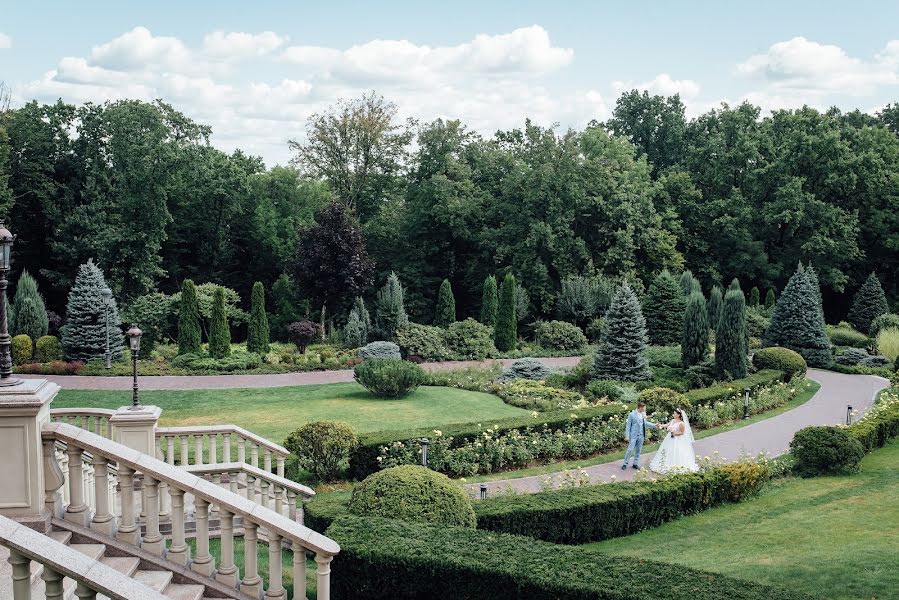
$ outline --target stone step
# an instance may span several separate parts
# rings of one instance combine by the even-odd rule
[[[119,572],[131,578],[137,570],[140,562],[138,558],[132,557],[114,557],[104,556],[101,560],[102,563]]]
[[[132,579],[158,592],[162,593],[171,583],[172,575],[171,571],[155,571],[137,570],[132,577]]]
[[[173,600],[201,600],[205,591],[204,586],[191,584],[169,584],[164,593],[165,596]]]
[[[85,555],[91,559],[96,561],[105,555],[106,547],[104,544],[73,544],[71,543],[67,546]]]
[[[69,545],[72,537],[72,533],[68,531],[54,529],[48,534],[51,539],[64,545]]]

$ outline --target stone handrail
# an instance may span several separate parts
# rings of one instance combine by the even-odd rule
[[[226,485],[231,491],[283,515],[286,504],[288,518],[301,524],[303,523],[303,514],[302,501],[313,497],[315,493],[311,488],[244,463],[232,462],[182,467],[189,472],[201,476],[211,477],[213,482],[218,485]],[[222,475],[228,475],[227,484],[223,484]]]
[[[98,408],[60,408],[50,410],[51,420],[55,422],[66,422],[110,439],[113,439],[113,429],[110,419],[115,413],[114,410]]]
[[[211,576],[251,597],[259,597],[264,588],[258,571],[257,548],[259,528],[265,529],[269,551],[268,598],[286,598],[283,581],[281,550],[283,540],[289,541],[293,550],[294,599],[306,598],[306,555],[301,549],[314,553],[317,566],[317,600],[330,599],[330,562],[341,549],[336,542],[269,509],[175,466],[92,433],[64,423],[47,423],[43,427],[46,496],[45,505],[53,514],[110,535],[114,532],[117,539],[184,565],[205,576]],[[83,481],[80,475],[83,452],[92,454],[96,471],[95,481],[98,490],[106,490],[104,462],[117,462],[121,516],[112,515],[104,494],[97,494],[97,507],[92,516],[84,501]],[[196,524],[196,552],[192,560],[185,539],[184,494],[193,495]],[[171,499],[172,536],[168,547],[159,530],[160,488],[164,484]],[[217,507],[221,524],[221,561],[218,566],[209,549],[209,506]],[[234,558],[234,517],[241,517],[244,533],[244,575],[241,579]],[[136,515],[133,480],[136,475],[142,477],[141,502],[145,531],[142,539]],[[63,478],[53,450],[57,441],[65,443],[71,477]],[[68,484],[70,501],[64,512],[58,488]]]
[[[212,464],[218,463],[218,436],[222,436],[223,463],[232,463],[232,435],[237,439],[237,462],[249,462],[252,466],[272,472],[272,461],[274,456],[278,476],[284,477],[285,462],[291,453],[285,448],[252,432],[233,424],[203,426],[162,427],[156,429],[156,437],[159,450],[169,464],[175,464],[176,438],[179,442],[178,464],[182,466]],[[189,438],[194,437],[194,450],[191,458]],[[246,459],[246,442],[250,443],[250,461]],[[263,454],[263,466],[259,464],[260,448]],[[207,451],[204,461],[204,447]]]
[[[45,583],[46,598],[62,598],[64,593],[63,580],[67,577],[76,581],[75,595],[82,600],[95,599],[99,593],[113,600],[167,600],[166,596],[147,587],[106,565],[91,559],[86,555],[10,519],[0,516],[0,546],[6,547],[10,553],[9,561],[12,566],[13,590],[12,600],[31,600],[31,561],[43,564],[43,572],[41,576]]]

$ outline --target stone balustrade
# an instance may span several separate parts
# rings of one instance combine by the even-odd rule
[[[65,597],[64,578],[70,578],[76,582],[74,593],[79,600],[95,600],[99,593],[112,600],[168,600],[166,596],[150,589],[110,567],[92,559],[82,553],[6,517],[0,516],[0,544],[9,550],[8,560],[12,567],[12,600],[31,600],[31,581],[32,561],[44,565],[41,577],[45,583],[45,598],[59,600]]]
[[[167,463],[183,466],[200,466],[210,464],[238,462],[246,463],[270,473],[273,472],[273,465],[278,476],[284,478],[285,462],[290,455],[287,449],[236,425],[229,424],[212,426],[160,427],[156,429],[157,455],[162,456]]]
[[[85,502],[92,511],[96,511],[97,503],[97,494],[102,492],[102,484],[97,483],[98,475],[103,476],[98,470],[99,465],[95,464],[93,456],[86,452],[81,454],[81,468],[79,473],[78,468],[70,469],[70,463],[65,444],[58,443],[53,445],[52,449],[62,472],[70,477],[81,476],[83,488],[85,492]],[[114,503],[116,490],[118,483],[117,469],[115,464],[107,462],[105,466],[106,500],[111,507]],[[63,486],[61,490],[63,502],[69,504],[69,486]],[[45,450],[50,451],[50,447],[45,445]]]
[[[110,439],[114,439],[114,433],[113,426],[110,420],[116,411],[107,409],[95,408],[64,408],[62,409],[50,409],[50,416],[52,422],[64,422],[81,428]]]
[[[281,555],[283,542],[289,542],[293,550],[294,599],[306,598],[306,551],[315,556],[318,600],[330,599],[330,563],[340,549],[336,542],[266,507],[180,468],[91,432],[63,422],[43,424],[45,506],[52,515],[106,533],[113,532],[117,539],[183,565],[226,584],[251,597],[261,597],[263,585],[258,566],[258,530],[264,529],[268,543],[269,561],[267,598],[288,599],[284,588]],[[258,463],[258,448],[265,452],[267,471],[271,472],[271,457],[275,455],[283,472],[283,456],[274,453],[279,447],[236,426],[201,428],[201,435],[228,433],[253,445]],[[217,510],[221,524],[221,557],[218,565],[209,548],[209,509]],[[192,495],[196,524],[196,550],[193,558],[185,541],[185,498]],[[159,533],[160,486],[170,500],[172,533],[168,541]],[[95,508],[88,507],[85,481],[81,474],[84,453],[90,454],[94,472]],[[234,558],[234,517],[239,517],[243,525],[244,553],[244,572],[241,577]],[[119,484],[117,503],[110,503],[106,494],[108,464],[116,464]],[[157,435],[163,439],[184,434],[184,429],[196,435],[198,428],[171,428],[157,431]],[[69,477],[64,477],[55,451],[58,443],[64,443]],[[140,512],[144,515],[143,532],[137,515],[134,477],[141,477]],[[245,474],[260,478],[259,467],[254,470],[243,469]],[[286,481],[280,475],[274,481],[287,490]],[[67,487],[68,500],[64,503],[60,487]],[[120,507],[120,514],[113,514],[115,505]]]

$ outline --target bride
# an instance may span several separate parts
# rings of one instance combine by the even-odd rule
[[[680,409],[675,409],[670,422],[664,426],[668,433],[650,464],[650,470],[662,474],[678,472],[695,472],[699,470],[695,457],[693,446],[694,440],[686,412]]]

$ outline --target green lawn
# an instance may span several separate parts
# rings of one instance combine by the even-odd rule
[[[340,420],[351,424],[359,433],[382,430],[438,426],[450,423],[459,423],[521,415],[530,412],[507,405],[495,395],[443,387],[422,387],[406,398],[399,400],[376,399],[355,382],[273,388],[169,391],[149,391],[140,393],[142,402],[163,407],[161,426],[206,425],[232,423],[279,443],[292,431],[306,422],[324,419]],[[53,408],[86,407],[114,408],[130,403],[130,391],[112,391],[62,390],[53,403]]]
[[[744,503],[724,506],[635,535],[583,546],[607,553],[660,560],[804,591],[818,597],[843,600],[895,598],[899,587],[899,471],[899,439],[863,459],[861,472],[852,476],[790,479],[772,485],[761,495]]]

